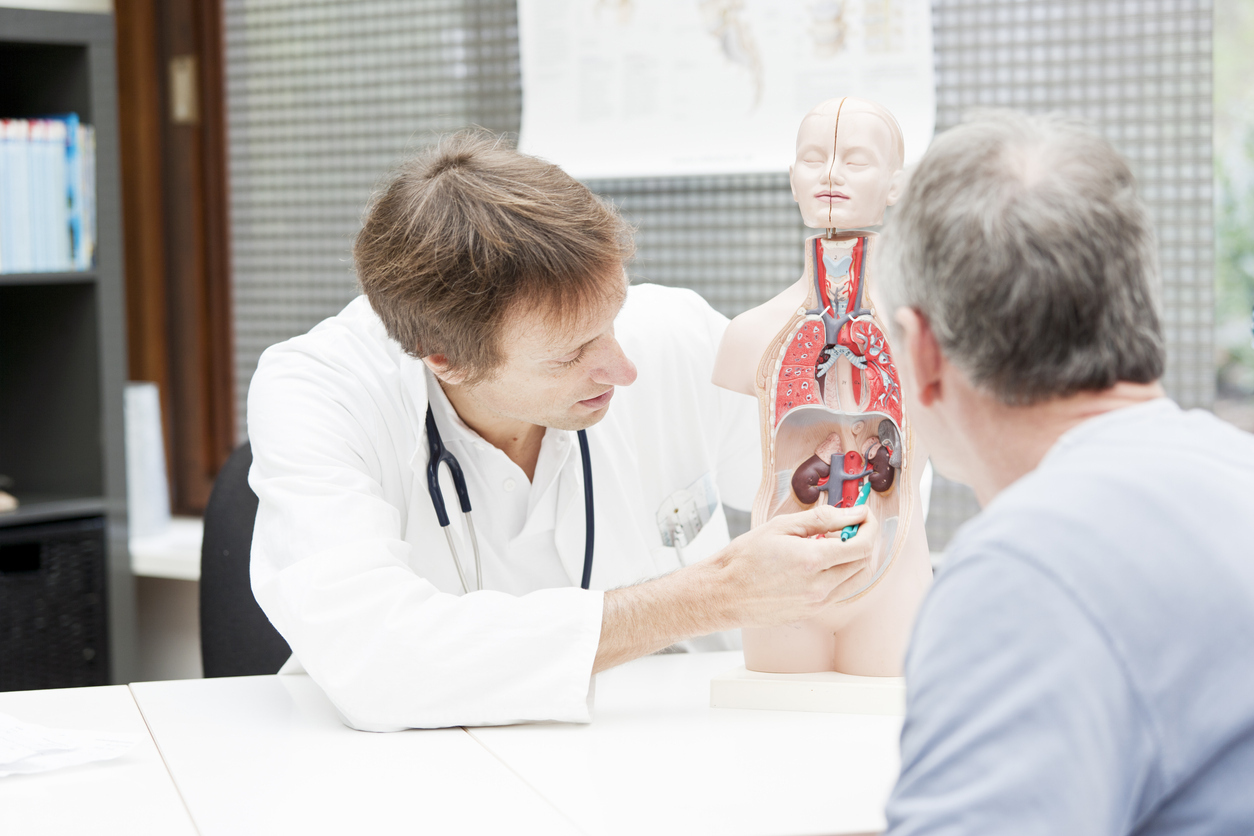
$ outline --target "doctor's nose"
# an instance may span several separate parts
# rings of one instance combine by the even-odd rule
[[[632,384],[637,376],[637,371],[635,366],[625,354],[617,340],[611,338],[610,345],[606,346],[605,353],[594,367],[592,377],[597,383],[618,386],[627,386]]]

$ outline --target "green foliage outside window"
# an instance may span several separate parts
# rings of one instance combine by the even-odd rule
[[[1214,11],[1215,217],[1216,248],[1215,257],[1215,335],[1218,397],[1231,399],[1254,400],[1254,348],[1251,330],[1254,313],[1254,48],[1254,0],[1219,0]]]

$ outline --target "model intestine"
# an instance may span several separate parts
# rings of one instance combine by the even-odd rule
[[[715,372],[716,384],[759,397],[765,474],[752,511],[755,526],[779,514],[804,510],[822,501],[842,508],[865,504],[879,526],[870,557],[840,589],[822,617],[788,627],[744,630],[746,665],[753,670],[789,672],[827,670],[876,675],[897,675],[913,614],[930,578],[929,558],[918,507],[918,470],[922,466],[903,407],[901,386],[880,316],[869,298],[869,253],[875,245],[874,229],[901,187],[902,145],[896,122],[882,106],[856,99],[839,99],[820,104],[803,120],[790,181],[807,225],[827,231],[806,241],[805,271],[798,282],[766,304],[737,317],[723,339]],[[858,526],[848,526],[841,538],[855,536]]]

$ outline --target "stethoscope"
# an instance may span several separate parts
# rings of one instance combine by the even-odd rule
[[[447,465],[465,519],[474,557],[477,590],[483,590],[481,559],[471,512],[471,505],[464,475],[456,458],[444,446],[429,404],[426,415],[426,426],[429,454],[427,469],[427,484],[439,524],[443,530],[464,592],[469,593],[470,589],[453,538],[441,488],[438,481],[439,467],[442,463]],[[581,588],[589,589],[593,557],[594,537],[594,510],[591,462],[586,430],[578,430],[578,436],[582,462],[585,508],[585,547]]]

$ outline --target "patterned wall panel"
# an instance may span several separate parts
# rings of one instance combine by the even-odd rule
[[[1063,111],[1086,119],[1129,159],[1158,232],[1163,280],[1163,321],[1168,350],[1168,366],[1164,382],[1170,395],[1186,407],[1211,405],[1214,393],[1212,333],[1213,293],[1211,95],[1211,3],[1207,0],[1032,1],[980,0],[937,0],[933,5],[938,132],[956,124],[968,110],[981,107],[1009,107],[1031,112]],[[957,527],[979,508],[969,490],[939,478],[934,488],[928,531],[933,549],[943,549]]]
[[[243,397],[260,351],[335,312],[357,292],[348,253],[364,204],[377,181],[400,156],[427,143],[434,134],[475,123],[504,133],[517,131],[520,109],[516,9],[508,0],[225,0],[235,285],[236,370],[242,422]],[[1210,3],[1203,0],[933,0],[938,131],[954,125],[970,107],[1002,106],[1034,111],[1063,110],[1089,120],[1131,160],[1158,228],[1164,276],[1164,319],[1169,346],[1168,391],[1185,406],[1208,405],[1212,397],[1211,343],[1212,253],[1211,234]],[[695,288],[728,316],[764,301],[800,274],[803,228],[783,175],[591,181],[591,187],[617,204],[639,229],[635,279]],[[928,529],[933,548],[940,550],[976,506],[968,489],[938,479]],[[864,0],[879,9],[893,0]]]
[[[716,309],[731,317],[758,304],[798,279],[803,269],[803,239],[812,232],[804,227],[784,174],[763,174],[709,177],[607,180],[588,181],[590,188],[615,203],[637,229],[638,254],[630,270],[633,280],[691,288],[702,294]]]
[[[517,130],[520,106],[516,22],[512,4],[463,0],[224,0],[225,21],[234,280],[235,358],[238,424],[243,434],[245,394],[259,355],[267,346],[304,331],[337,311],[358,292],[350,260],[351,243],[372,188],[399,158],[441,133],[475,123],[499,131]]]

